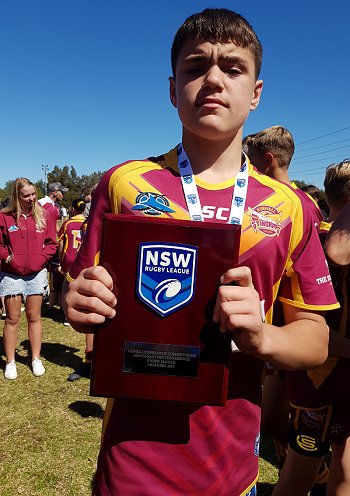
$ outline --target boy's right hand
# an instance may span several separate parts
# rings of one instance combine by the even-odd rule
[[[117,299],[113,291],[114,282],[111,276],[103,266],[96,266],[82,270],[78,277],[71,283],[65,282],[63,293],[63,307],[66,317],[74,329],[80,332],[89,333],[93,332],[96,325],[101,324],[108,318],[113,318],[116,313],[114,308],[117,303]]]

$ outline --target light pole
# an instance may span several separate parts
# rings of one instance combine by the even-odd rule
[[[42,165],[42,169],[44,173],[44,181],[46,189],[47,191],[47,174],[49,170],[49,166],[46,164],[44,165]]]

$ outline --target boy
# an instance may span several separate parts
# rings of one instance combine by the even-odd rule
[[[322,213],[314,199],[298,188],[295,183],[290,180],[288,171],[295,149],[293,136],[288,129],[279,125],[275,125],[245,137],[243,141],[243,148],[253,165],[261,172],[292,187],[298,195],[305,199],[305,205],[309,208],[314,220],[314,224],[318,228],[323,219]],[[289,404],[285,382],[285,371],[267,364],[264,376],[263,388],[261,429],[263,433],[270,436],[274,439],[279,469],[281,469],[286,458],[288,442],[289,408]],[[317,485],[312,489],[311,496],[321,495],[325,489],[328,469],[324,463],[320,469]],[[274,314],[278,313],[275,308]]]
[[[59,243],[58,247],[60,263],[59,270],[61,274],[67,274],[70,266],[71,266],[81,245],[82,235],[81,231],[85,218],[83,214],[85,207],[85,202],[81,199],[74,199],[72,203],[71,217],[63,223],[59,231],[58,236]],[[66,319],[64,321],[64,325],[68,326],[70,325]]]
[[[327,169],[324,184],[327,201],[330,208],[330,222],[334,221],[325,242],[325,250],[330,262],[332,279],[341,308],[327,313],[327,322],[330,328],[329,356],[324,365],[312,371],[287,372],[287,383],[291,406],[291,417],[288,456],[279,480],[274,491],[273,496],[303,496],[307,494],[324,457],[332,445],[332,459],[329,471],[327,490],[329,496],[341,496],[350,494],[350,404],[349,400],[350,390],[350,350],[349,299],[350,226],[349,217],[350,191],[350,161],[346,160],[338,164],[330,165]]]
[[[98,264],[102,212],[127,213],[155,217],[204,220],[209,218],[221,223],[236,222],[243,223],[239,267],[227,271],[221,278],[213,318],[223,332],[232,331],[236,346],[242,351],[231,354],[229,392],[226,407],[217,407],[117,398],[108,405],[105,421],[105,430],[95,482],[94,495],[185,495],[203,494],[213,496],[254,494],[258,471],[259,427],[262,359],[280,366],[296,368],[314,367],[325,361],[327,354],[328,331],[320,311],[338,306],[330,283],[319,286],[315,280],[329,274],[309,215],[303,215],[301,201],[288,187],[256,172],[242,153],[242,128],[248,114],[258,106],[263,82],[258,79],[262,55],[261,45],[251,26],[240,15],[225,9],[207,9],[188,18],[176,33],[172,48],[172,76],[170,80],[170,98],[179,115],[183,127],[182,144],[160,157],[120,164],[105,174],[96,191],[86,235],[78,256],[69,273],[70,284],[65,297],[66,312],[71,324],[80,332],[94,331],[94,326],[114,316],[116,302],[111,275]],[[278,294],[284,304],[286,324],[282,329],[271,325],[273,303]],[[267,323],[262,323],[260,299],[264,301]],[[195,193],[187,192],[190,182]],[[238,285],[229,285],[234,280]]]

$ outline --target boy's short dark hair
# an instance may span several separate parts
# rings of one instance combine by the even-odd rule
[[[249,135],[244,138],[242,143],[243,149],[249,156],[249,148],[255,149],[259,154],[270,152],[277,158],[279,167],[283,167],[288,168],[294,153],[295,148],[293,136],[288,129],[278,125],[276,125],[265,129],[257,133]]]
[[[324,181],[325,193],[330,207],[334,207],[340,210],[344,208],[350,201],[350,159],[346,159],[337,164],[332,164],[327,167]]]
[[[253,55],[255,60],[255,71],[256,79],[258,79],[260,73],[262,61],[262,46],[257,36],[252,27],[243,16],[229,9],[217,9],[206,9],[199,13],[194,14],[188,17],[178,30],[174,38],[171,50],[171,62],[173,75],[175,78],[177,61],[182,48],[187,41],[191,39],[202,38],[208,40],[212,40],[228,42],[232,42],[240,47],[249,49]]]

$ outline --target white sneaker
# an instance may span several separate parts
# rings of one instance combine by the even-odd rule
[[[71,326],[69,322],[66,320],[63,322],[64,327],[65,326]]]
[[[40,359],[36,358],[32,361],[32,369],[34,376],[38,377],[44,375],[45,373],[45,369]]]
[[[4,375],[5,379],[12,380],[16,379],[17,377],[17,371],[15,362],[14,361],[6,364]]]

